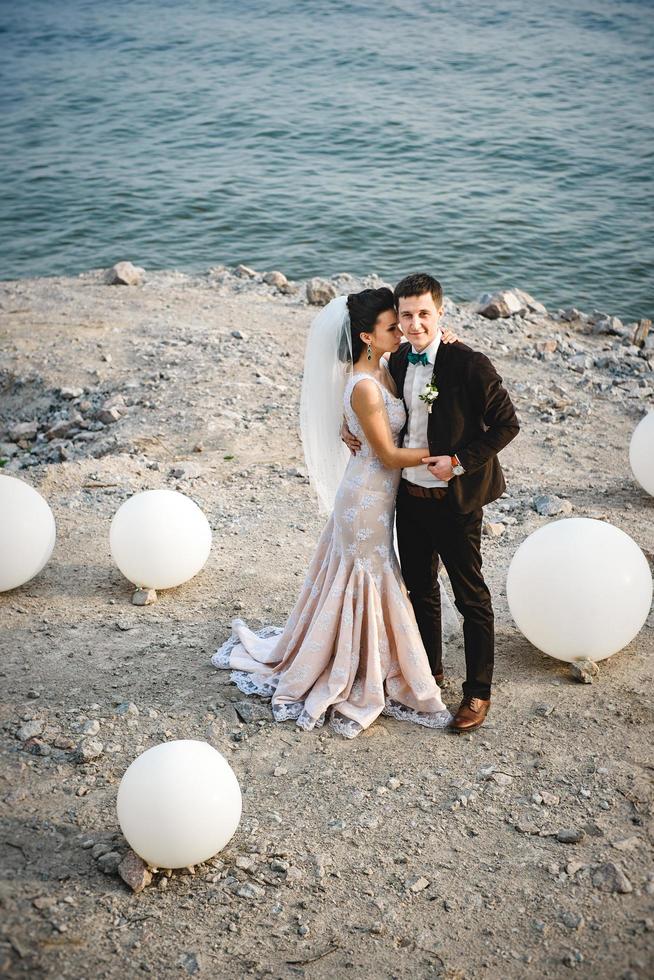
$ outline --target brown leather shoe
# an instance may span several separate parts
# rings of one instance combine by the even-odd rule
[[[463,699],[449,727],[451,731],[458,733],[465,733],[476,729],[482,725],[489,711],[491,702],[490,699],[485,700],[478,697],[465,696]]]

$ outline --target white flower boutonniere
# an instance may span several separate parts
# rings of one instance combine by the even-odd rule
[[[428,413],[431,413],[433,404],[439,396],[439,391],[437,386],[431,382],[428,382],[419,397],[427,406]]]

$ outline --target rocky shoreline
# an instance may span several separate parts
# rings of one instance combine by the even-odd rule
[[[629,470],[627,443],[638,421],[654,404],[654,336],[646,319],[627,324],[605,311],[549,310],[518,288],[463,303],[446,300],[445,321],[468,343],[491,356],[514,399],[523,429],[502,456],[508,492],[485,511],[484,561],[494,598],[498,645],[493,709],[485,728],[462,740],[382,719],[354,743],[273,724],[267,704],[247,702],[208,661],[238,614],[255,626],[285,621],[322,525],[303,465],[297,418],[304,338],[316,308],[334,295],[381,283],[377,276],[289,282],[282,273],[218,266],[199,276],[124,268],[0,284],[0,466],[37,487],[55,511],[59,537],[51,562],[35,580],[0,597],[2,719],[3,919],[0,970],[5,976],[180,976],[527,977],[576,975],[644,980],[651,969],[654,948],[651,757],[654,614],[634,641],[579,685],[564,665],[540,654],[521,637],[510,618],[505,595],[507,565],[521,540],[547,520],[572,513],[610,521],[630,534],[654,564],[654,501],[637,486]],[[122,773],[139,752],[167,738],[206,738],[229,757],[244,791],[244,819],[233,841],[215,860],[186,874],[157,874],[143,891],[115,819],[115,795]],[[109,556],[108,526],[118,506],[135,491],[174,487],[194,498],[209,518],[215,541],[207,566],[194,580],[141,608]],[[445,653],[446,701],[456,703],[463,671],[462,643],[455,640]],[[131,889],[117,873],[127,857]]]

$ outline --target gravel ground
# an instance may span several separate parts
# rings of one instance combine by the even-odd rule
[[[576,976],[633,979],[652,976],[654,936],[652,685],[654,614],[630,646],[601,665],[593,684],[576,683],[566,666],[539,653],[515,630],[505,598],[506,569],[521,540],[561,512],[607,520],[628,532],[654,561],[654,501],[632,481],[626,456],[630,434],[654,396],[654,350],[629,343],[633,327],[594,313],[536,311],[492,321],[476,314],[474,304],[447,302],[446,319],[464,341],[490,354],[514,398],[523,429],[503,454],[508,495],[487,508],[484,561],[496,611],[497,663],[492,712],[482,730],[462,738],[382,718],[355,741],[272,723],[267,704],[244,698],[208,661],[238,615],[254,626],[284,623],[322,526],[303,467],[297,417],[304,337],[315,308],[307,304],[307,284],[267,285],[260,276],[217,267],[203,276],[149,272],[139,287],[105,286],[101,269],[75,277],[0,283],[0,461],[46,496],[57,519],[58,539],[52,559],[37,579],[0,597],[2,703],[1,840],[3,857],[0,971],[4,976],[74,978],[199,977],[514,978]],[[206,739],[229,758],[244,792],[243,822],[225,852],[186,873],[158,874],[144,891],[134,895],[115,871],[127,847],[117,824],[115,801],[121,774],[141,751],[168,738]],[[107,529],[118,506],[137,490],[176,487],[201,505],[215,534],[211,556],[199,576],[143,608],[131,604],[132,589],[111,561]],[[445,701],[457,705],[463,671],[463,643],[454,641],[445,652]],[[341,293],[373,282],[343,276],[328,284]]]

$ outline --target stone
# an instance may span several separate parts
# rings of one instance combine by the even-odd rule
[[[399,778],[392,776],[387,781],[386,786],[391,790],[396,790],[400,788],[401,782]]]
[[[289,284],[286,276],[279,271],[274,270],[264,274],[263,279],[264,283],[275,287],[283,292],[287,289]]]
[[[100,730],[100,724],[97,719],[93,719],[84,723],[81,729],[81,733],[86,736],[94,736],[98,734]]]
[[[20,727],[17,732],[17,738],[21,741],[26,741],[37,736],[41,735],[44,729],[44,722],[41,720],[33,720],[27,722]]]
[[[144,861],[133,851],[129,850],[120,863],[117,869],[120,876],[127,885],[131,888],[134,893],[139,893],[152,882],[152,874],[148,869]]]
[[[246,340],[248,336],[239,330],[232,330],[231,335],[234,339],[241,340]]]
[[[115,708],[115,714],[122,716],[138,717],[140,713],[138,707],[132,702],[123,702]]]
[[[245,278],[252,279],[258,277],[258,273],[253,269],[243,264],[240,264],[234,268],[234,274],[240,278]]]
[[[543,494],[537,494],[532,500],[532,507],[539,515],[543,516],[550,517],[562,514],[567,515],[571,513],[573,509],[571,502],[563,499],[555,495]]]
[[[50,441],[57,439],[64,438],[74,429],[79,428],[79,424],[84,421],[79,413],[76,413],[68,419],[63,419],[56,423],[45,432],[46,439]]]
[[[630,837],[619,839],[612,842],[612,847],[620,851],[629,851],[639,846],[640,838],[637,836],[630,836]]]
[[[104,750],[104,746],[102,742],[96,739],[89,738],[81,740],[78,745],[77,749],[80,760],[86,762],[91,761],[100,757]]]
[[[555,708],[554,706],[546,703],[540,703],[535,706],[534,713],[542,717],[548,717],[554,712]]]
[[[536,341],[534,345],[534,350],[539,353],[555,353],[558,347],[558,343],[556,339],[547,339],[540,341]]]
[[[110,851],[102,855],[98,860],[98,867],[106,874],[113,874],[117,872],[122,859],[120,854],[115,851]]]
[[[235,894],[242,898],[252,901],[262,898],[265,894],[264,889],[251,882],[246,882],[239,885],[235,890]]]
[[[560,802],[560,797],[546,790],[541,790],[539,794],[541,798],[542,803],[547,806],[557,806]]]
[[[200,972],[202,968],[202,960],[195,952],[185,952],[180,955],[177,962],[190,976]]]
[[[242,721],[246,724],[255,723],[259,721],[265,721],[272,720],[272,710],[268,703],[252,699],[247,700],[232,702],[232,706],[235,710]]]
[[[486,294],[480,298],[477,313],[489,319],[506,318],[516,314],[526,312],[527,308],[526,304],[519,298],[513,290],[504,290],[492,294],[490,297]]]
[[[8,436],[11,441],[16,443],[25,440],[31,440],[36,437],[38,429],[38,425],[36,421],[30,421],[16,424],[11,427],[8,432]]]
[[[560,843],[570,844],[579,843],[586,836],[583,829],[567,828],[563,828],[556,833],[556,840]]]
[[[333,284],[321,278],[316,277],[309,280],[306,285],[306,290],[307,300],[310,304],[315,305],[323,306],[336,297],[337,293],[336,289]]]
[[[146,606],[155,603],[157,600],[157,593],[155,589],[143,589],[137,588],[132,596],[132,604],[139,606]]]
[[[483,534],[489,537],[496,538],[500,537],[504,533],[506,529],[504,524],[485,521],[483,525]]]
[[[547,308],[539,301],[525,291],[515,287],[512,287],[511,291],[518,301],[521,302],[526,311],[534,313],[538,313],[544,316],[547,315]]]
[[[276,766],[272,774],[276,777],[284,776],[288,774],[288,769],[283,766]]]
[[[67,400],[72,400],[81,397],[84,393],[84,389],[79,387],[63,387],[58,391],[61,397]]]
[[[134,286],[141,285],[145,271],[142,267],[134,266],[130,261],[120,261],[113,266],[106,274],[105,280],[106,284],[113,285],[121,285]]]
[[[97,415],[98,420],[105,425],[109,425],[113,424],[121,419],[122,414],[118,407],[112,407],[108,408],[102,408]]]
[[[28,690],[27,695],[26,695],[28,699],[36,699],[40,698],[41,694],[41,692],[35,689],[32,689]]]
[[[592,333],[598,335],[623,335],[623,325],[619,318],[611,316],[610,317],[602,318],[594,322],[592,328]]]
[[[568,929],[575,930],[581,929],[585,923],[583,915],[570,911],[566,910],[561,912],[559,916],[560,920]]]
[[[584,373],[585,371],[593,366],[593,360],[591,356],[582,352],[573,355],[568,359],[568,363],[571,369],[578,373]]]
[[[91,854],[93,858],[97,860],[105,854],[109,853],[113,848],[112,842],[100,841],[93,845],[92,844]]]
[[[569,663],[569,671],[573,678],[581,683],[592,684],[595,678],[599,676],[600,670],[597,664],[590,660],[583,660],[573,661]]]
[[[633,332],[632,343],[639,348],[644,348],[649,337],[652,324],[652,321],[648,319],[641,319],[637,324]]]
[[[633,889],[631,883],[620,865],[613,862],[606,862],[594,867],[592,871],[591,878],[593,886],[603,891],[612,893],[625,894],[632,892]]]
[[[409,891],[416,894],[422,891],[428,887],[430,883],[429,879],[423,876],[417,875],[413,875],[405,881],[404,887],[406,891]]]

